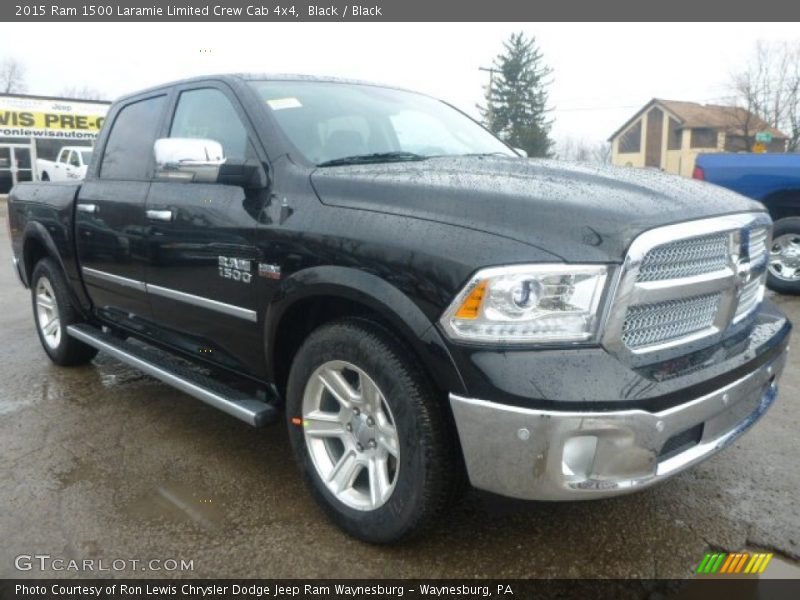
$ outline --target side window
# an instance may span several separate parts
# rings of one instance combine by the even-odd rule
[[[69,161],[70,165],[76,167],[81,167],[80,162],[78,154],[75,150],[70,153]]]
[[[57,162],[66,163],[68,158],[68,155],[70,151],[66,149],[62,149],[59,154],[59,157],[57,158]]]
[[[181,92],[168,137],[210,139],[218,142],[222,145],[226,159],[242,160],[249,157],[247,131],[230,101],[220,90],[210,88]]]
[[[104,179],[141,180],[149,178],[148,167],[153,154],[153,147],[160,122],[165,106],[166,96],[162,95],[129,104],[123,107],[114,120],[102,159],[100,177]]]

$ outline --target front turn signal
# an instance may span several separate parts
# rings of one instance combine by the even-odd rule
[[[477,319],[479,315],[482,304],[485,297],[488,284],[488,280],[484,279],[478,283],[466,297],[456,312],[454,317],[461,319]]]

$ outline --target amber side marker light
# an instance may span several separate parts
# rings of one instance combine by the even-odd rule
[[[291,419],[291,423],[296,426],[300,426],[303,425],[303,419],[300,417],[292,417]]]
[[[484,280],[475,286],[469,294],[464,300],[455,314],[455,317],[461,319],[476,319],[479,315],[481,306],[485,297],[487,286],[488,288],[488,280]]]

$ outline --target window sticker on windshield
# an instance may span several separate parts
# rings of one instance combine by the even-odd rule
[[[274,110],[280,110],[289,108],[293,108],[302,107],[302,105],[298,99],[293,97],[288,98],[270,99],[266,101],[269,106]]]

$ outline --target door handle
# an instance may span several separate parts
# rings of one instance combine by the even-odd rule
[[[97,204],[91,203],[78,203],[76,207],[77,211],[91,214],[95,214],[98,212],[98,208]]]
[[[172,221],[173,217],[173,210],[147,210],[146,213],[147,218],[151,220],[164,221],[168,222]]]

